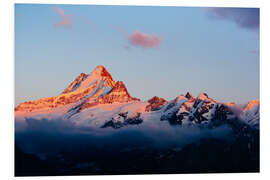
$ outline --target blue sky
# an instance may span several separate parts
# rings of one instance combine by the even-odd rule
[[[245,103],[253,99],[259,98],[259,40],[258,9],[207,8],[193,7],[154,7],[120,6],[68,5],[47,5],[15,4],[15,104],[44,97],[59,95],[81,72],[90,73],[97,65],[101,64],[105,66],[115,80],[120,80],[124,82],[132,96],[145,100],[149,99],[155,95],[169,100],[189,91],[195,96],[204,91],[211,97],[221,101]]]

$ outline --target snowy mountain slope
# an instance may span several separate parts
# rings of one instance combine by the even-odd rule
[[[243,121],[251,126],[256,128],[259,129],[260,111],[259,113],[260,109],[260,106],[258,98],[257,100],[253,100],[248,103],[241,114],[240,115],[240,116]]]
[[[82,73],[66,88],[62,93],[62,94],[67,93],[74,91],[80,86],[81,82],[85,80],[86,79],[88,75],[84,74],[86,73]]]
[[[147,122],[152,122],[157,123],[163,121],[167,122],[171,125],[214,127],[239,118],[246,124],[255,128],[259,128],[259,100],[252,101],[241,111],[240,116],[233,111],[230,107],[236,105],[234,104],[217,102],[216,100],[211,98],[205,93],[199,94],[196,98],[189,92],[185,95],[181,95],[170,101],[166,101],[165,99],[155,96],[144,103],[139,99],[131,96],[123,82],[119,81],[115,82],[110,74],[104,66],[98,65],[89,75],[82,73],[59,95],[19,104],[15,109],[15,120],[19,127],[26,127],[29,122],[27,119],[37,120],[38,121],[44,119],[51,120],[60,119],[67,122],[78,128],[112,128],[117,129],[126,126],[142,125]]]

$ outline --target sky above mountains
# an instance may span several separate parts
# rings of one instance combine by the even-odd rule
[[[253,8],[223,8],[167,7],[115,6],[71,5],[45,5],[15,4],[15,105],[25,101],[34,100],[40,98],[58,95],[82,72],[89,74],[99,64],[104,65],[115,81],[120,80],[124,82],[130,94],[143,100],[147,100],[154,96],[159,96],[169,100],[189,91],[195,96],[204,91],[210,96],[220,101],[244,103],[259,98],[259,9]]]

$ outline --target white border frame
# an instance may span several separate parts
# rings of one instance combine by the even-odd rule
[[[240,0],[157,0],[87,0],[4,0],[0,6],[1,20],[1,58],[0,73],[1,81],[1,97],[0,110],[2,118],[0,120],[2,122],[0,128],[1,135],[0,136],[1,147],[0,154],[0,176],[4,179],[14,179],[14,151],[13,147],[14,143],[14,117],[13,113],[14,105],[14,26],[14,3],[55,4],[83,4],[88,5],[92,4],[107,5],[136,5],[169,6],[199,6],[203,7],[207,6],[216,7],[259,7],[260,9],[261,22],[260,29],[260,89],[261,111],[260,136],[261,134],[261,149],[260,158],[261,162],[260,173],[228,174],[197,174],[163,175],[148,175],[112,176],[77,176],[45,177],[31,177],[19,178],[22,179],[86,179],[92,178],[97,179],[110,178],[119,180],[128,178],[135,179],[145,177],[159,179],[169,178],[176,179],[182,178],[203,179],[218,179],[243,178],[247,179],[262,178],[266,178],[269,174],[267,163],[269,163],[269,156],[270,150],[268,140],[268,134],[270,127],[270,121],[268,109],[270,93],[268,76],[270,78],[269,71],[269,46],[269,39],[270,35],[269,20],[270,14],[269,1]]]

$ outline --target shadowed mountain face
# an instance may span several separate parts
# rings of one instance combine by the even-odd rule
[[[253,100],[243,106],[233,103],[218,102],[204,93],[194,96],[189,92],[180,95],[168,101],[160,97],[155,96],[144,102],[128,93],[128,89],[122,81],[115,82],[104,66],[99,65],[89,74],[81,73],[60,95],[22,103],[15,108],[16,172],[17,176],[32,175],[68,175],[91,174],[128,174],[163,173],[197,173],[220,172],[259,172],[259,122],[260,118],[259,109],[259,100]],[[42,168],[37,168],[34,164],[38,164]]]
[[[111,144],[108,146],[94,146],[91,142],[88,144],[74,146],[70,149],[71,145],[67,146],[68,148],[59,150],[57,153],[48,155],[46,158],[41,158],[35,154],[27,153],[23,152],[18,146],[15,150],[15,176],[44,176],[67,175],[102,175],[137,174],[164,174],[195,173],[232,173],[255,172],[259,172],[259,137],[257,132],[250,132],[248,134],[235,136],[235,139],[230,141],[212,138],[201,139],[199,142],[188,144],[180,148],[179,147],[163,149],[157,149],[141,144],[132,146],[125,144]],[[147,144],[150,143],[146,141],[143,143]]]

